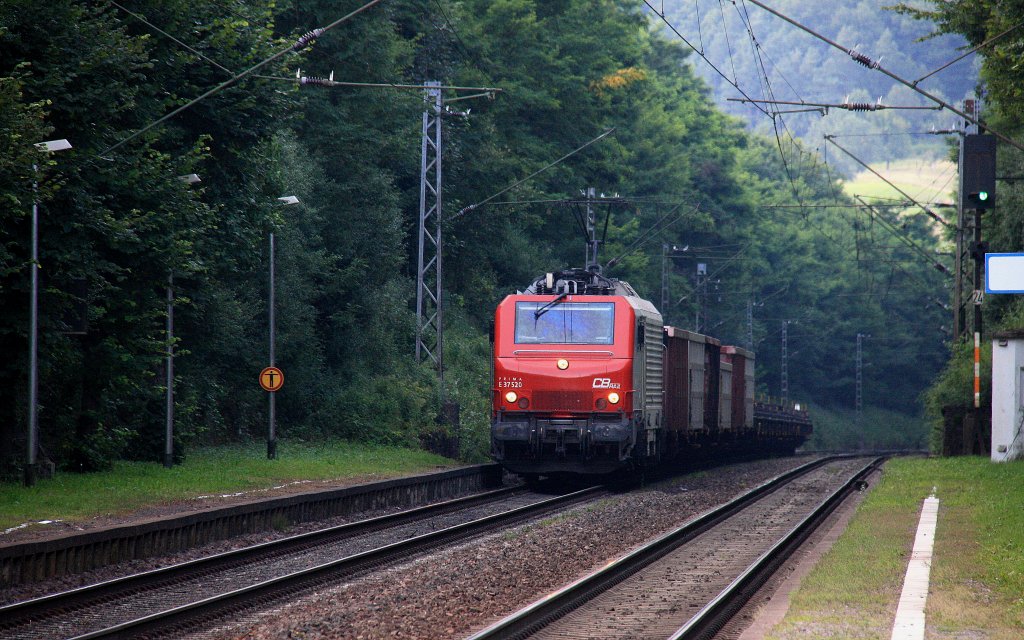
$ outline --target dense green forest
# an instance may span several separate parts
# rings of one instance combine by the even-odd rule
[[[877,71],[866,68],[819,39],[747,2],[697,1],[664,3],[666,14],[720,72],[708,64],[698,65],[698,73],[711,85],[725,112],[742,117],[761,133],[773,134],[773,124],[753,105],[729,100],[749,97],[753,99],[840,104],[844,102],[923,107],[935,104]],[[773,0],[769,6],[841,45],[858,50],[910,81],[924,78],[919,86],[955,105],[972,96],[977,84],[978,58],[972,55],[933,75],[929,75],[963,53],[965,39],[957,33],[943,33],[931,38],[932,24],[886,9],[897,3],[883,0],[848,0],[841,2],[821,2],[813,0]],[[906,158],[938,158],[946,155],[946,144],[941,136],[929,135],[928,131],[956,129],[956,117],[947,112],[930,110],[890,110],[858,112],[834,108],[827,112],[803,111],[791,104],[767,109],[785,112],[776,121],[783,135],[793,135],[824,154],[832,166],[847,174],[861,170],[853,160],[822,143],[824,134],[844,136],[843,146],[868,163]]]
[[[267,433],[267,398],[255,382],[267,360],[268,235],[277,238],[277,361],[288,379],[276,402],[280,437],[314,439],[327,436],[409,445],[438,426],[437,372],[414,359],[417,236],[423,90],[388,87],[299,85],[295,73],[350,83],[407,84],[436,80],[452,86],[501,88],[491,96],[450,103],[444,126],[445,397],[462,404],[462,457],[486,456],[489,374],[487,324],[498,301],[544,271],[581,265],[585,247],[568,208],[557,203],[590,187],[623,200],[609,211],[603,259],[626,255],[608,270],[660,305],[663,260],[667,260],[667,322],[693,329],[698,308],[696,264],[708,265],[708,332],[758,351],[758,390],[779,395],[782,326],[787,327],[790,396],[844,408],[854,404],[856,335],[864,333],[865,403],[909,413],[945,358],[946,278],[887,228],[931,251],[937,233],[926,216],[851,208],[828,164],[810,147],[754,132],[721,110],[694,69],[702,63],[638,0],[385,0],[296,47],[299,36],[362,7],[362,1],[140,0],[124,3],[11,0],[0,4],[0,340],[0,437],[6,473],[15,473],[26,444],[31,209],[35,200],[40,210],[40,431],[43,454],[67,470],[100,469],[117,457],[158,460],[163,440],[166,291],[171,277],[174,295],[176,434],[181,452],[191,443],[260,439]],[[614,133],[477,209],[456,213],[507,188],[611,128]],[[35,150],[33,142],[68,138],[74,149],[48,154]],[[165,121],[160,119],[223,83],[224,87]],[[280,207],[279,196],[297,195],[300,205]],[[232,84],[232,77],[270,59],[255,72]],[[192,172],[203,180],[189,186],[178,177]]]

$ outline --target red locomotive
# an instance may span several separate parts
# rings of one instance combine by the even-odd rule
[[[661,313],[625,282],[601,276],[597,271],[569,270],[540,277],[523,293],[507,296],[497,307],[495,322],[492,453],[508,470],[529,478],[566,473],[597,474],[653,467],[663,460],[691,453],[747,449],[792,453],[812,431],[806,410],[754,401],[754,354],[738,347],[724,347],[714,338],[663,325]]]

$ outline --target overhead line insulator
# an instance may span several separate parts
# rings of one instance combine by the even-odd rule
[[[880,62],[873,60],[868,56],[851,49],[848,53],[854,61],[870,69],[878,69],[880,66]]]
[[[297,51],[304,48],[314,40],[321,36],[324,32],[324,28],[317,28],[306,33],[298,39],[292,48]]]

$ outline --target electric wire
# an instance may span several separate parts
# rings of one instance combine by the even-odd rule
[[[488,69],[483,69],[480,65],[489,66],[478,56],[471,54],[465,43],[448,14],[443,7],[441,0],[433,0],[442,16],[458,43],[464,55],[478,70],[486,76],[489,82],[493,84],[493,80],[494,74]]]
[[[729,36],[729,31],[725,15],[724,8],[722,4],[722,0],[718,0],[720,11],[722,18],[722,30],[724,37],[725,37],[734,79],[733,83],[738,85],[738,78],[731,43]]]
[[[739,85],[731,80],[700,50],[699,50],[681,34],[675,26],[663,15],[659,13],[651,4],[649,0],[643,0],[645,5],[651,9],[682,42],[699,56],[720,76],[746,98],[750,97]],[[765,115],[770,117],[769,111],[758,105],[753,105]]]
[[[987,40],[954,59],[912,82],[915,86],[925,79],[942,71],[970,55],[1000,39],[1024,25],[1024,23],[1018,23],[999,34]]]
[[[668,218],[682,207],[684,203],[678,203],[667,213],[633,242],[623,253],[609,261],[605,266],[606,269],[613,267],[620,261],[632,253],[648,240],[652,236],[655,231],[660,231],[669,227],[685,213],[694,213],[700,209],[700,204],[694,205],[692,209],[686,212],[680,212],[668,222],[662,225]]]
[[[216,67],[230,76],[234,73],[229,69],[195,49],[169,33],[153,24],[141,15],[129,10],[114,0],[108,0],[110,4],[133,17],[158,33],[166,37],[195,55]]]
[[[448,223],[488,203],[495,198],[526,182],[534,177],[603,139],[614,132],[616,128],[611,128],[570,152],[519,180],[514,182],[508,186],[481,201],[463,208],[448,218]]]
[[[298,39],[295,43],[241,72],[190,101],[122,139],[96,155],[101,158],[132,140],[149,131],[194,106],[200,102],[233,85],[252,73],[289,53],[303,48],[325,33],[383,1],[384,0],[371,0],[355,10],[324,27],[308,32]]]
[[[856,62],[870,69],[879,71],[894,80],[913,90],[946,109],[975,125],[980,126],[1004,142],[1024,152],[1024,145],[980,122],[974,117],[955,107],[944,100],[920,88],[916,84],[906,80],[882,66],[878,60],[873,60],[868,56],[858,52],[854,49],[845,47],[774,9],[766,5],[760,0],[745,0],[780,18],[848,55]]]

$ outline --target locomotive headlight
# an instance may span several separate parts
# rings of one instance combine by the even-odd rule
[[[615,404],[619,403],[620,399],[620,397],[618,393],[614,392],[608,394],[608,400],[611,404]]]
[[[504,396],[506,401],[510,404],[515,403],[518,397],[517,393],[513,391],[508,391]]]
[[[557,361],[557,365],[558,369],[562,370],[566,370],[569,366],[569,364],[568,360],[563,358]]]

